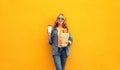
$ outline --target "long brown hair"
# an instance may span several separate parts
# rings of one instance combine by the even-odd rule
[[[58,19],[57,18],[61,15],[65,18],[63,23],[62,26],[63,28],[67,29],[67,33],[68,31],[67,21],[66,18],[63,13],[60,13],[56,19],[55,23],[54,28],[58,27],[58,22],[57,21]]]

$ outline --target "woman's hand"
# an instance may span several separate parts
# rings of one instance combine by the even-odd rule
[[[50,41],[51,37],[51,33],[49,32],[48,31],[47,29],[48,36]]]

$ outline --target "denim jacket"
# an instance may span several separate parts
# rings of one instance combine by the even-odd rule
[[[49,40],[49,44],[52,45],[52,55],[58,55],[58,32],[57,28],[53,28],[51,34],[51,39]],[[71,49],[70,51],[70,47],[73,41],[71,33],[70,34],[68,40],[69,41],[71,41],[67,43],[69,44],[66,46],[66,54],[67,56],[70,55]]]

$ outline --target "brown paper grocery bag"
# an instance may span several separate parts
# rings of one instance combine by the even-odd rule
[[[69,33],[60,33],[59,37],[58,38],[59,47],[66,47],[68,44]]]

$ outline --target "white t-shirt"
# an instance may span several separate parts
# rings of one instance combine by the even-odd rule
[[[59,40],[59,36],[60,32],[59,28],[57,28],[58,32],[58,47],[60,47]]]

